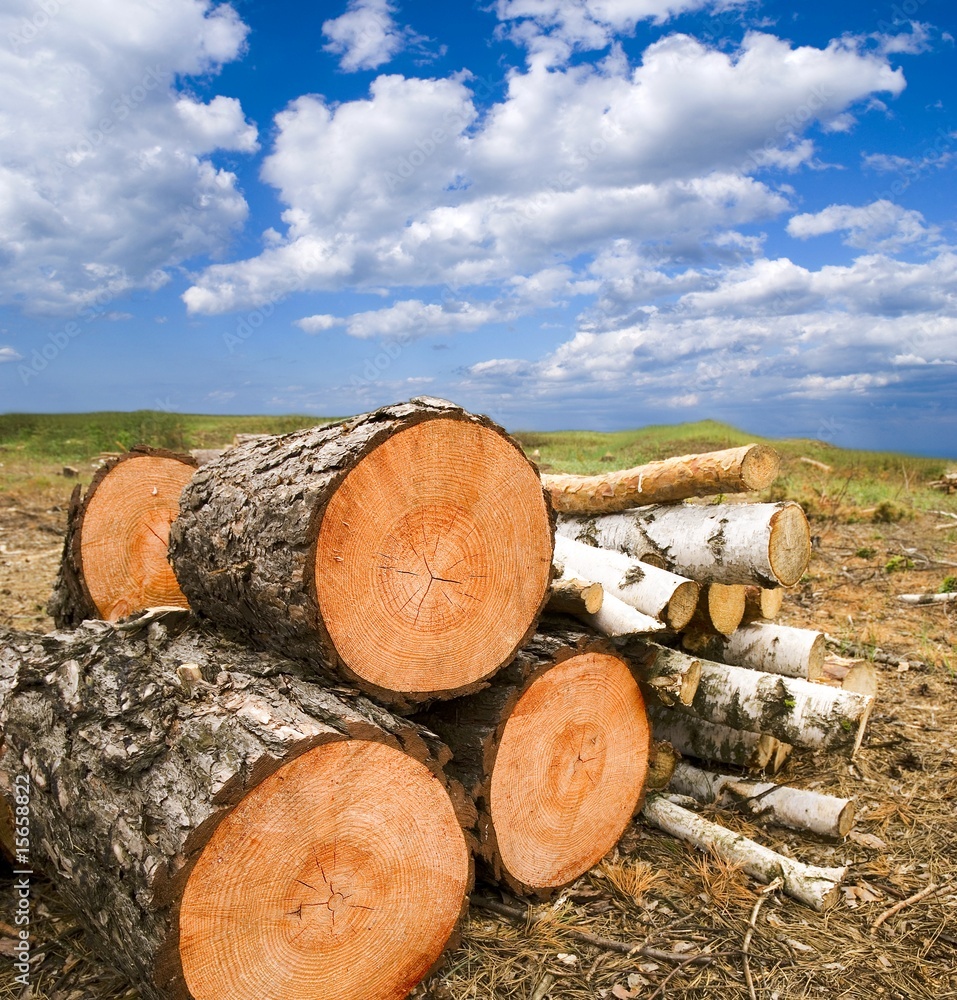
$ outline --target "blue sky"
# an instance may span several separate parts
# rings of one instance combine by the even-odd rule
[[[7,0],[0,28],[0,411],[162,408],[183,412],[349,414],[422,393],[446,396],[513,428],[619,428],[713,417],[761,434],[816,437],[846,446],[892,448],[957,457],[956,11],[946,0],[785,4],[767,0],[504,0],[446,5],[378,0],[299,5],[251,0]]]

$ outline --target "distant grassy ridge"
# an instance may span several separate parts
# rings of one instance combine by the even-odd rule
[[[909,507],[955,508],[954,500],[926,488],[926,483],[939,478],[950,465],[949,461],[885,452],[854,451],[807,439],[766,439],[725,424],[710,420],[674,425],[660,425],[609,433],[587,431],[513,432],[527,452],[539,451],[536,461],[550,471],[592,473],[633,466],[665,457],[733,447],[755,441],[771,444],[782,454],[782,475],[762,497],[766,499],[796,498],[813,514],[848,505],[867,508],[884,502]],[[298,415],[280,416],[179,414],[156,411],[74,413],[70,414],[0,414],[0,462],[6,466],[0,485],[13,486],[25,476],[51,475],[63,464],[83,465],[102,452],[121,451],[139,443],[179,451],[228,445],[237,433],[283,433],[341,418]],[[831,466],[830,473],[801,461],[802,457]]]

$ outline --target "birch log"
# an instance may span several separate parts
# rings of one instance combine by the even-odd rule
[[[769,782],[758,782],[703,770],[683,761],[676,765],[670,787],[679,793],[690,796],[702,803],[736,807],[773,824],[799,830],[805,830],[828,837],[842,838],[852,829],[857,809],[852,800]]]
[[[485,691],[433,707],[419,717],[453,749],[448,771],[476,798],[478,854],[491,878],[502,881],[519,894],[546,898],[587,871],[617,843],[643,797],[650,752],[650,733],[643,698],[626,663],[590,634],[546,620],[535,637]]]
[[[564,475],[544,475],[542,479],[555,509],[561,512],[605,513],[626,510],[637,506],[711,495],[763,489],[770,485],[777,474],[780,458],[772,448],[755,443],[741,447],[708,453],[670,458],[625,470],[590,476]]]
[[[627,638],[615,644],[627,659],[639,681],[652,691],[656,698],[667,706],[679,701],[686,705],[691,705],[700,680],[701,668],[699,660],[680,651],[645,640]]]
[[[559,518],[558,533],[593,545],[615,549],[642,560],[657,559],[673,572],[702,583],[744,584],[770,588],[794,586],[805,572],[810,558],[810,530],[804,512],[796,502],[742,504],[683,504],[659,505],[618,513],[588,517],[564,515]]]
[[[715,661],[806,680],[818,680],[822,675],[826,649],[825,633],[764,622],[755,622],[741,627],[728,636],[718,636],[700,633],[688,633],[683,636],[683,645],[689,652]]]
[[[556,567],[557,575],[551,584],[547,608],[550,612],[574,615],[593,614],[600,610],[604,597],[604,591],[600,583],[579,579],[563,569]]]
[[[673,745],[664,740],[653,740],[646,784],[646,791],[660,791],[666,789],[670,783],[681,756]]]
[[[747,838],[668,801],[660,792],[648,796],[640,815],[650,824],[702,850],[712,851],[724,859],[743,868],[746,872],[766,884],[777,878],[782,879],[784,893],[820,912],[837,902],[839,887],[847,872],[846,867],[827,868],[804,864],[794,859],[779,854]]]
[[[714,662],[701,659],[701,678],[692,706],[675,705],[675,709],[705,720],[738,729],[770,734],[791,745],[811,749],[842,750],[854,754],[860,745],[873,704],[871,697],[797,679]]]
[[[673,630],[678,631],[685,627],[691,619],[697,603],[698,584],[665,570],[646,564],[614,550],[595,548],[562,535],[555,537],[556,557],[582,577],[600,583],[605,591],[644,613],[668,624]]]
[[[619,637],[637,635],[649,635],[668,630],[664,623],[641,612],[613,595],[605,593],[603,599],[601,608],[594,614],[578,614],[579,619],[601,634],[610,637]]]
[[[463,825],[473,820],[461,787],[454,793],[442,770],[450,754],[432,733],[359,697],[333,694],[284,671],[298,666],[191,629],[177,637],[163,619],[138,632],[91,621],[72,634],[35,635],[5,632],[0,636],[0,667],[14,678],[0,712],[5,738],[31,780],[32,846],[47,854],[49,872],[111,961],[139,984],[143,1000],[261,1000],[265,997],[401,999],[432,968],[458,925],[471,883],[470,855]]]
[[[531,634],[549,593],[553,548],[551,516],[536,469],[500,427],[444,401],[424,397],[330,425],[239,444],[197,471],[184,495],[170,538],[170,560],[193,610],[261,646],[304,660],[400,709],[478,689]]]
[[[150,606],[165,605],[188,606],[166,557],[170,527],[178,513],[181,494],[198,465],[190,456],[140,446],[103,464],[94,476],[84,496],[76,485],[68,507],[67,528],[61,565],[47,610],[59,628],[77,627],[84,619],[99,618],[113,621]]]
[[[701,588],[696,608],[689,627],[701,633],[728,636],[737,629],[743,617],[745,605],[745,590],[744,586],[716,583],[708,583]]]
[[[821,677],[815,679],[818,682],[840,687],[846,690],[876,697],[879,688],[877,669],[873,662],[865,660],[853,660],[831,655],[825,657]]]
[[[745,588],[745,608],[743,622],[748,623],[758,620],[771,620],[777,617],[783,604],[784,588],[767,588],[750,585]]]
[[[768,734],[762,734],[733,729],[689,716],[658,705],[649,704],[648,712],[655,738],[667,741],[682,755],[706,761],[740,767],[752,771],[766,771],[776,774],[787,758],[787,749],[778,761],[778,748],[787,746]]]

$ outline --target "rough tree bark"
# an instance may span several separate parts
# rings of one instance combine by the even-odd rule
[[[559,520],[559,533],[593,545],[615,549],[642,560],[657,559],[673,572],[702,583],[743,584],[772,588],[796,584],[806,570],[810,557],[810,530],[803,510],[794,502],[744,504],[665,504],[618,513],[588,517],[563,515]]]
[[[731,492],[764,489],[772,483],[778,471],[780,458],[773,449],[764,445],[751,444],[741,447],[708,453],[669,458],[626,470],[591,476],[563,475],[544,475],[542,479],[556,510],[570,513],[583,512],[598,513],[617,512],[644,505]]]
[[[79,483],[74,489],[68,508],[66,536],[59,574],[47,610],[59,628],[71,628],[92,617],[114,621],[147,607],[161,605],[188,607],[166,557],[170,526],[178,513],[180,496],[198,465],[190,456],[141,446],[104,464],[95,474],[82,500]]]
[[[600,610],[604,597],[604,591],[600,583],[579,579],[562,567],[556,565],[556,576],[552,581],[547,608],[549,612],[574,615],[593,614]]]
[[[548,596],[553,552],[552,518],[536,471],[517,445],[496,424],[444,401],[424,397],[335,424],[239,444],[197,472],[185,494],[170,540],[170,557],[192,609],[261,645],[312,663],[400,709],[477,689],[506,662],[531,633]]]
[[[556,538],[556,556],[564,565],[583,577],[600,583],[605,591],[644,613],[665,623],[676,632],[688,625],[696,607],[699,588],[697,583],[651,565],[641,562],[615,550],[596,548],[559,534]]]
[[[448,769],[473,795],[476,801],[478,854],[490,876],[519,893],[544,898],[577,879],[616,844],[643,797],[650,752],[650,734],[643,699],[628,666],[592,635],[547,620],[534,638],[484,692],[433,707],[420,718],[449,744],[454,755]]]
[[[628,661],[636,677],[665,705],[672,705],[679,701],[687,706],[692,703],[701,675],[701,665],[697,658],[668,647],[643,639],[626,637],[616,642],[615,646]]]
[[[88,622],[73,634],[36,635],[4,632],[0,638],[0,672],[7,680],[1,718],[6,740],[30,777],[33,843],[48,856],[50,874],[114,963],[138,983],[144,999],[261,1000],[266,997],[403,998],[437,961],[458,923],[471,881],[470,854],[463,826],[473,819],[465,795],[443,776],[448,750],[431,733],[353,694],[332,693],[283,670],[298,666],[191,629],[174,636],[186,614],[145,624]]]
[[[688,651],[711,660],[807,680],[819,680],[822,675],[826,649],[825,634],[820,632],[763,622],[756,622],[743,626],[727,636],[686,633],[682,641]]]
[[[703,770],[682,761],[675,768],[670,787],[680,794],[688,795],[705,804],[716,804],[735,807],[773,824],[811,832],[834,838],[843,838],[853,827],[856,815],[855,801],[817,792],[768,782],[756,782]]]

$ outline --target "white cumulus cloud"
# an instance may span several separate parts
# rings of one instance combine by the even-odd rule
[[[845,232],[845,243],[855,248],[883,252],[896,252],[908,246],[937,242],[940,238],[939,227],[927,225],[922,214],[915,210],[908,210],[884,198],[865,206],[831,205],[816,213],[798,214],[788,221],[787,230],[790,235],[802,239],[834,232]]]
[[[349,72],[374,69],[386,63],[404,48],[409,37],[409,31],[398,26],[393,17],[395,7],[387,0],[350,0],[346,13],[324,22],[323,33],[328,40],[325,51],[341,56],[340,65],[343,70]]]
[[[843,42],[797,48],[771,35],[751,32],[736,51],[719,50],[684,35],[672,35],[647,47],[639,63],[550,69],[535,63],[510,75],[505,97],[480,114],[466,74],[444,79],[376,78],[366,98],[333,105],[316,96],[301,97],[276,117],[276,140],[263,168],[263,178],[276,188],[284,205],[284,233],[271,229],[258,257],[208,267],[183,296],[191,313],[214,313],[253,306],[294,290],[494,286],[493,299],[503,284],[603,252],[619,238],[654,243],[681,256],[726,239],[728,232],[787,211],[789,194],[758,174],[799,168],[814,157],[813,143],[802,134],[816,121],[827,121],[876,92],[899,94],[905,81],[883,58]]]
[[[18,139],[4,142],[0,154],[0,249],[5,259],[0,284],[0,300],[36,312],[67,312],[108,302],[134,288],[156,288],[167,280],[166,270],[196,255],[220,253],[248,212],[233,173],[216,166],[208,156],[218,150],[255,151],[257,135],[235,99],[215,96],[206,104],[177,92],[176,79],[213,72],[243,52],[247,29],[232,7],[203,0],[101,0],[97,4],[63,3],[42,20],[30,0],[11,0],[0,15],[0,33],[9,43],[0,49],[0,132]]]

